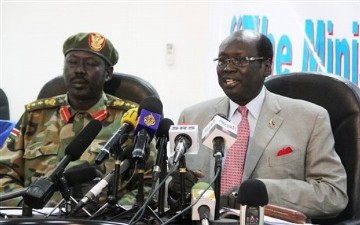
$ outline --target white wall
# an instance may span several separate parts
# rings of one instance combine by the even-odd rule
[[[53,77],[62,73],[63,60],[62,45],[65,39],[72,34],[83,31],[88,32],[95,31],[101,33],[110,39],[119,51],[119,62],[115,67],[115,71],[139,76],[150,82],[159,92],[164,108],[165,117],[170,118],[176,123],[180,112],[184,107],[206,99],[205,81],[208,71],[215,72],[215,68],[207,68],[208,57],[209,9],[208,3],[197,2],[191,3],[184,3],[180,1],[148,2],[144,1],[138,2],[130,1],[112,2],[106,1],[90,2],[26,1],[16,2],[3,0],[1,4],[1,63],[0,86],[6,93],[9,99],[11,120],[17,121],[24,109],[23,105],[36,99],[37,94],[44,83]],[[166,43],[172,43],[174,47],[174,65],[168,65],[166,59]]]

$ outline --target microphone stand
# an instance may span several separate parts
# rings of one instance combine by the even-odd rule
[[[162,153],[161,159],[159,163],[160,167],[159,182],[159,184],[164,180],[167,174],[167,163],[166,163],[168,158],[167,155],[166,146],[166,142],[164,143],[160,143],[160,148],[164,148],[159,152],[163,152]],[[165,185],[161,185],[163,186],[159,187],[158,200],[158,211],[159,215],[163,214],[164,212],[165,193]],[[162,140],[164,139],[159,139]]]
[[[95,212],[90,218],[91,219],[92,219],[100,215],[100,214],[104,214],[111,209],[115,207],[116,210],[122,207],[117,207],[118,198],[118,188],[120,184],[120,178],[121,158],[121,154],[124,150],[118,145],[114,148],[116,148],[115,155],[116,153],[116,158],[114,172],[114,176],[112,181],[112,187],[111,188],[109,184],[109,189],[111,194],[107,196],[107,203],[106,203]],[[120,142],[122,140],[119,140],[119,144]]]
[[[178,213],[179,210],[181,213],[181,217],[179,222],[182,223],[187,223],[189,218],[189,214],[185,213],[187,207],[186,196],[191,193],[186,193],[186,189],[185,182],[187,169],[186,168],[186,160],[185,155],[182,155],[179,159],[177,163],[178,163],[178,169],[180,181],[180,195],[179,199],[175,200],[177,201],[173,203],[177,205],[174,207],[169,209],[163,216],[171,215],[175,214],[176,215],[171,218],[171,220],[176,217],[180,217]]]
[[[218,137],[215,137],[213,143],[213,147],[214,151],[213,155],[215,158],[215,166],[214,170],[215,174],[219,171],[218,176],[215,181],[215,196],[216,202],[215,207],[214,220],[219,220],[220,216],[220,203],[221,191],[220,193],[221,187],[221,180],[222,164],[222,160],[224,153],[224,148],[225,148],[223,139]]]
[[[71,189],[68,185],[67,181],[63,173],[62,172],[59,176],[58,183],[59,181],[59,190],[63,198],[52,210],[52,211],[48,213],[45,217],[48,218],[58,207],[61,214],[61,209],[65,203],[65,214],[67,215],[71,212],[72,208],[72,203],[73,201],[76,205],[78,203],[76,199],[71,196]],[[92,215],[85,209],[83,209],[84,212],[90,216]]]
[[[220,216],[220,198],[221,194],[220,190],[221,184],[221,174],[222,170],[221,165],[220,163],[220,167],[215,167],[215,175],[217,171],[219,171],[218,176],[215,181],[215,207],[214,220],[219,220]],[[220,161],[221,163],[221,160]]]
[[[165,192],[165,185],[163,185],[159,188],[158,201],[158,212],[159,214],[163,214],[164,212]],[[159,177],[159,183],[160,183],[165,179],[167,172],[167,164],[165,163],[163,162],[161,166],[161,171]],[[166,163],[167,158],[167,154],[165,150],[164,152],[164,159],[166,159],[165,161]]]
[[[186,190],[185,186],[186,172],[186,164],[185,157],[186,156],[182,155],[179,161],[179,165],[180,183],[180,194],[179,209],[182,210],[186,207]],[[186,219],[185,214],[182,214],[182,219]]]

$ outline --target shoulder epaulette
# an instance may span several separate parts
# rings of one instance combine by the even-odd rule
[[[108,107],[118,109],[126,110],[126,111],[132,108],[135,108],[139,106],[138,104],[132,101],[128,100],[124,100],[107,94],[107,103]]]
[[[59,96],[48,98],[43,99],[39,99],[26,105],[25,108],[26,111],[32,111],[40,109],[53,108],[57,107],[61,105],[62,105],[65,100],[65,95],[59,95]]]

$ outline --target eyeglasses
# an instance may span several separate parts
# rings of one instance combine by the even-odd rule
[[[236,57],[232,58],[221,57],[217,58],[216,58],[212,61],[218,61],[218,66],[221,67],[226,66],[230,60],[235,66],[241,67],[244,67],[248,65],[249,65],[250,62],[259,61],[259,60],[263,60],[266,58],[262,57]]]

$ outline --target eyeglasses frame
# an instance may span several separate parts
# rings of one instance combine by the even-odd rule
[[[218,66],[221,66],[228,65],[229,61],[230,61],[235,65],[239,67],[245,67],[249,65],[251,61],[252,62],[263,60],[267,60],[266,59],[265,57],[249,57],[245,56],[247,57],[233,57],[229,58],[223,57],[219,57],[212,60],[214,61],[218,61]],[[242,65],[236,64],[234,60],[236,59],[234,58],[239,58],[246,61],[247,63]],[[221,58],[225,58],[226,64],[224,61],[224,65],[219,65],[219,61]]]

